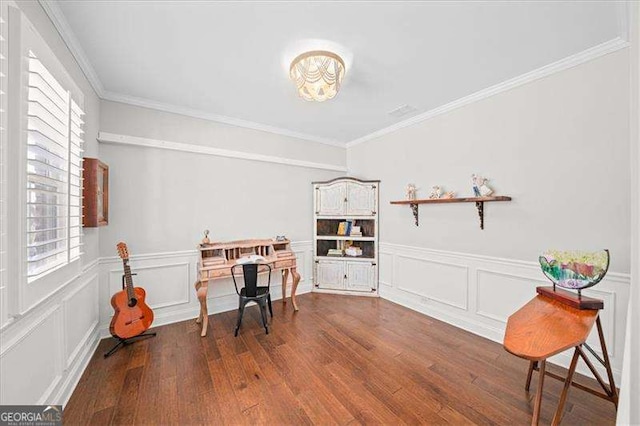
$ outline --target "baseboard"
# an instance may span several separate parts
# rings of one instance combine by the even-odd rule
[[[199,307],[193,306],[188,306],[187,308],[173,311],[162,314],[156,315],[154,319],[153,328],[171,324],[188,320],[195,320],[199,314]],[[213,315],[238,309],[238,301],[237,296],[233,295],[234,296],[217,298],[216,303],[212,305],[208,305],[209,315]],[[100,339],[110,338],[109,323],[103,323],[100,328]],[[296,294],[298,296],[312,291],[312,285],[307,283],[299,285]],[[272,300],[281,300],[283,297],[279,288],[272,293]]]
[[[498,343],[502,344],[508,316],[536,296],[535,286],[547,284],[537,263],[519,260],[445,251],[434,249],[385,243],[380,243],[380,297]],[[615,380],[620,384],[627,304],[630,285],[630,274],[610,272],[597,287],[585,290],[585,294],[605,300],[605,308],[600,312]],[[567,351],[548,359],[552,363],[566,368],[570,364],[571,352]],[[588,343],[599,353],[600,347],[595,331],[588,339]],[[579,363],[577,371],[588,376],[592,376],[584,363]],[[605,369],[595,362],[597,370],[606,378]]]

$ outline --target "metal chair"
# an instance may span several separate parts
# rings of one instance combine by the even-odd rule
[[[266,310],[268,306],[271,317],[273,317],[272,307],[270,294],[271,266],[267,264],[252,263],[240,264],[235,265],[231,268],[231,272],[235,288],[239,298],[239,307],[237,324],[235,330],[235,336],[237,337],[242,320],[246,304],[250,302],[254,302],[258,304],[261,314],[262,323],[267,335],[269,333]],[[268,268],[268,277],[267,286],[258,286],[258,273],[260,268]],[[242,267],[242,271],[244,279],[244,287],[240,290],[237,283],[235,271],[237,267]]]

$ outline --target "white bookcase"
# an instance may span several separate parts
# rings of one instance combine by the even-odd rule
[[[362,180],[346,177],[324,182],[313,182],[314,200],[314,291],[357,295],[378,296],[378,206],[379,180]],[[339,248],[349,243],[362,249],[362,256],[353,257],[344,255],[340,257],[327,256],[328,250]],[[353,225],[361,228],[362,236],[338,235],[338,228],[341,222],[350,221]]]

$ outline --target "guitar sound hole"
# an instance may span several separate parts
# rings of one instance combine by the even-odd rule
[[[137,302],[137,299],[133,298],[132,297],[129,301],[128,305],[129,307],[133,307],[136,306]]]

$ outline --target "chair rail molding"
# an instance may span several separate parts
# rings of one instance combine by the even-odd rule
[[[196,274],[199,250],[192,250],[180,250],[169,252],[136,254],[130,257],[132,271],[138,273],[133,283],[146,288],[148,302],[154,306],[154,327],[197,318],[201,308],[195,294],[194,285]],[[237,298],[231,279],[226,280],[217,280],[208,295],[208,300],[211,308],[209,314],[213,314],[237,309]],[[297,294],[307,293],[311,291],[312,261],[313,256],[312,241],[292,241],[291,248],[298,258],[298,267],[301,278]],[[120,289],[122,270],[115,266],[122,261],[117,255],[100,258],[101,285],[105,294],[112,294]],[[112,311],[109,300],[101,300],[101,316],[98,334],[103,338],[110,337],[109,327]],[[283,298],[280,280],[276,279],[272,281],[272,296],[274,300]],[[161,295],[161,301],[157,304],[153,302],[153,294]],[[293,277],[289,276],[289,291]]]
[[[539,265],[535,262],[456,252],[381,242],[380,247],[380,297],[384,298],[496,342],[502,343],[507,317],[513,313],[536,295],[535,287],[548,283],[542,274]],[[612,362],[615,379],[619,382],[622,364],[627,307],[622,301],[628,300],[630,288],[630,275],[610,271],[598,287],[586,290],[593,297],[604,299],[606,308],[600,313]],[[566,367],[570,364],[570,354],[563,353],[550,359],[553,363]],[[417,267],[429,271],[429,279],[415,280]],[[600,348],[597,335],[592,333],[587,341],[598,352]],[[582,364],[578,371],[588,374],[588,370]],[[600,373],[606,374],[603,368]]]

